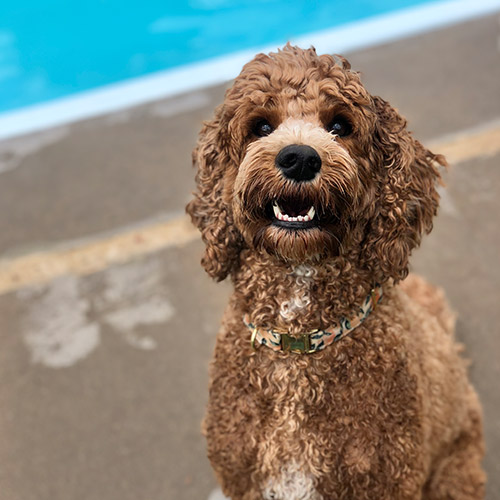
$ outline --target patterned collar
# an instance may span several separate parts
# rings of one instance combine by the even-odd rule
[[[370,314],[381,300],[383,295],[381,285],[376,285],[372,290],[360,307],[356,316],[352,318],[340,318],[339,325],[327,330],[318,329],[308,332],[293,336],[285,332],[280,332],[275,330],[259,328],[250,322],[248,314],[242,319],[251,332],[251,344],[253,349],[256,349],[256,344],[264,345],[276,351],[300,353],[301,354],[310,354],[324,349],[328,346],[346,336],[362,323]]]

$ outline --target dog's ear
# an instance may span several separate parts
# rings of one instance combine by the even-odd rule
[[[408,273],[408,262],[412,249],[419,245],[422,234],[430,232],[432,228],[432,221],[437,212],[439,196],[436,188],[441,179],[438,168],[447,165],[444,157],[434,154],[422,146],[406,129],[406,120],[384,100],[378,97],[374,97],[377,120],[374,137],[374,143],[379,172],[379,181],[376,205],[376,214],[369,229],[367,240],[368,254],[372,266],[379,271],[379,280],[383,281],[389,277],[397,281],[405,278]]]
[[[216,112],[214,120],[205,123],[200,133],[197,145],[193,152],[193,165],[197,168],[196,179],[196,189],[193,200],[187,204],[186,211],[191,217],[193,223],[200,231],[206,247],[201,263],[209,275],[218,281],[224,280],[237,264],[241,245],[241,237],[233,222],[232,212],[229,204],[224,199],[225,178],[227,171],[227,155],[223,153],[222,139],[224,135],[221,125],[222,111],[220,107]]]

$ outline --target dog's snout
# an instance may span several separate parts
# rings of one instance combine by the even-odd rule
[[[276,157],[276,165],[283,173],[287,177],[296,181],[305,181],[312,180],[320,170],[321,166],[321,158],[315,149],[307,145],[301,145],[293,144],[285,147],[280,151]]]

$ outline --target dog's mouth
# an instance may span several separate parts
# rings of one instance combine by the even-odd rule
[[[261,210],[254,212],[253,222],[255,230],[247,233],[252,239],[252,244],[256,247],[262,246],[269,252],[285,258],[300,261],[311,257],[325,255],[339,255],[346,229],[346,224],[341,218],[340,205],[334,205],[333,200],[321,199],[321,193],[308,192],[284,193],[280,196],[269,197],[260,207],[264,207],[264,215]]]
[[[272,224],[276,226],[288,229],[309,229],[318,225],[318,218],[316,209],[313,203],[309,200],[303,200],[291,198],[275,199],[268,205],[267,212],[270,217]]]

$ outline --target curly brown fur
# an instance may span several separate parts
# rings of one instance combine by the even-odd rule
[[[443,158],[428,151],[407,132],[405,120],[383,99],[369,95],[345,59],[288,46],[274,54],[260,54],[243,68],[211,122],[205,124],[193,157],[198,170],[196,195],[187,208],[207,247],[201,264],[218,281],[231,274],[235,289],[224,317],[211,368],[210,398],[205,421],[209,457],[225,493],[234,499],[318,500],[337,499],[388,499],[470,500],[483,498],[484,478],[480,463],[483,453],[481,409],[453,337],[453,317],[440,292],[413,275],[398,285],[408,275],[408,258],[424,233],[430,231],[438,205],[439,165],[446,164]],[[242,316],[248,314],[252,322],[264,328],[284,329],[293,334],[334,326],[341,316],[351,316],[376,282],[384,285],[384,299],[366,321],[345,338],[322,351],[308,355],[275,352],[263,346],[253,352]],[[320,173],[305,182],[288,178],[276,164],[277,154],[292,143],[313,147],[321,160]],[[281,203],[294,217],[310,205],[315,207],[314,224],[280,224],[273,212],[274,203]],[[335,136],[326,129],[337,116],[349,125],[347,133]],[[265,133],[255,133],[265,119]]]

